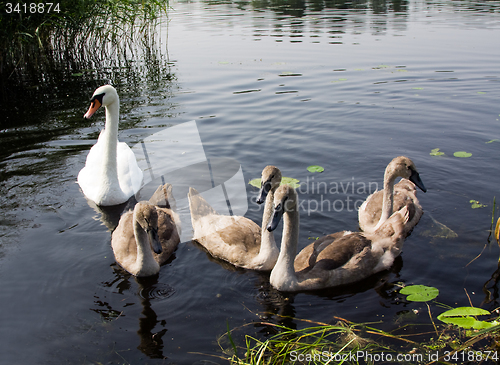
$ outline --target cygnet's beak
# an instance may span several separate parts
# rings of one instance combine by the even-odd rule
[[[412,170],[412,173],[409,179],[411,181],[420,189],[425,193],[426,191],[426,189],[420,177],[418,172],[414,170]]]
[[[148,234],[149,241],[153,250],[156,254],[158,254],[162,253],[162,246],[160,241],[159,238],[157,229],[153,228],[152,228],[147,232]]]

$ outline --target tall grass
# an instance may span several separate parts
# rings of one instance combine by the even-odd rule
[[[58,4],[60,12],[52,11],[48,13],[25,13],[21,5],[21,11],[8,14],[5,10],[7,1],[0,2],[0,50],[0,86],[2,99],[13,96],[19,88],[25,90],[31,86],[51,84],[52,79],[73,74],[85,68],[94,68],[104,65],[109,66],[134,57],[134,51],[138,49],[151,49],[155,41],[156,35],[153,30],[159,19],[166,14],[168,7],[168,0],[59,0],[53,4]]]

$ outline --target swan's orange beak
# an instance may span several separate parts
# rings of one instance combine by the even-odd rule
[[[88,119],[100,108],[102,104],[101,103],[98,99],[94,98],[92,101],[90,106],[88,110],[84,116],[84,118]]]

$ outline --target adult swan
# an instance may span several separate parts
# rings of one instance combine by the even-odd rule
[[[134,153],[124,142],[118,142],[119,104],[119,98],[115,88],[110,85],[104,85],[95,90],[91,100],[91,105],[84,117],[88,119],[103,105],[106,111],[106,121],[104,130],[100,134],[97,142],[91,149],[88,154],[85,167],[79,172],[78,182],[85,196],[100,206],[109,206],[124,203],[140,189],[142,184],[143,174],[137,163]]]

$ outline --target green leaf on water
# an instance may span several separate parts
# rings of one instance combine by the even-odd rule
[[[419,87],[414,87],[411,89],[418,90],[422,90],[425,88]]]
[[[486,92],[479,92],[481,91],[477,92],[477,94],[486,94]]]
[[[80,77],[84,75],[83,73],[75,73],[70,76],[76,77]]]
[[[249,184],[260,189],[261,185],[261,178],[256,178],[249,181]]]
[[[487,205],[484,205],[475,200],[470,200],[471,206],[472,209],[483,208],[483,207],[487,207]]]
[[[426,302],[431,300],[435,298],[439,295],[439,291],[437,288],[421,285],[411,285],[403,288],[400,291],[401,294],[408,295],[407,300],[417,302]]]
[[[442,322],[456,325],[463,328],[470,328],[479,329],[488,328],[497,324],[494,322],[490,322],[480,321],[476,320],[473,316],[485,315],[491,314],[486,310],[480,308],[472,307],[458,307],[447,311],[441,314],[437,318]]]
[[[441,149],[438,148],[434,148],[436,149],[432,149],[430,153],[431,156],[440,156],[444,155],[444,152],[440,152],[439,150]]]
[[[454,153],[455,158],[456,157],[463,158],[467,158],[473,155],[471,154],[473,153],[469,153],[464,151],[458,151]]]
[[[495,142],[500,141],[499,139],[493,139],[487,142],[484,143],[488,143],[487,144]]]
[[[289,185],[294,188],[296,188],[300,187],[299,180],[297,179],[286,177],[282,177],[281,185],[285,185],[283,184]]]
[[[310,172],[315,173],[313,172],[318,172],[320,173],[324,171],[324,168],[320,166],[316,165],[312,165],[308,167],[307,166],[307,170]]]
[[[300,180],[292,178],[286,177],[282,177],[281,184],[281,185],[286,184],[292,186],[293,188],[297,188],[300,186],[299,181]],[[261,187],[261,178],[257,178],[250,180],[249,183],[252,186],[256,187],[260,189]]]

